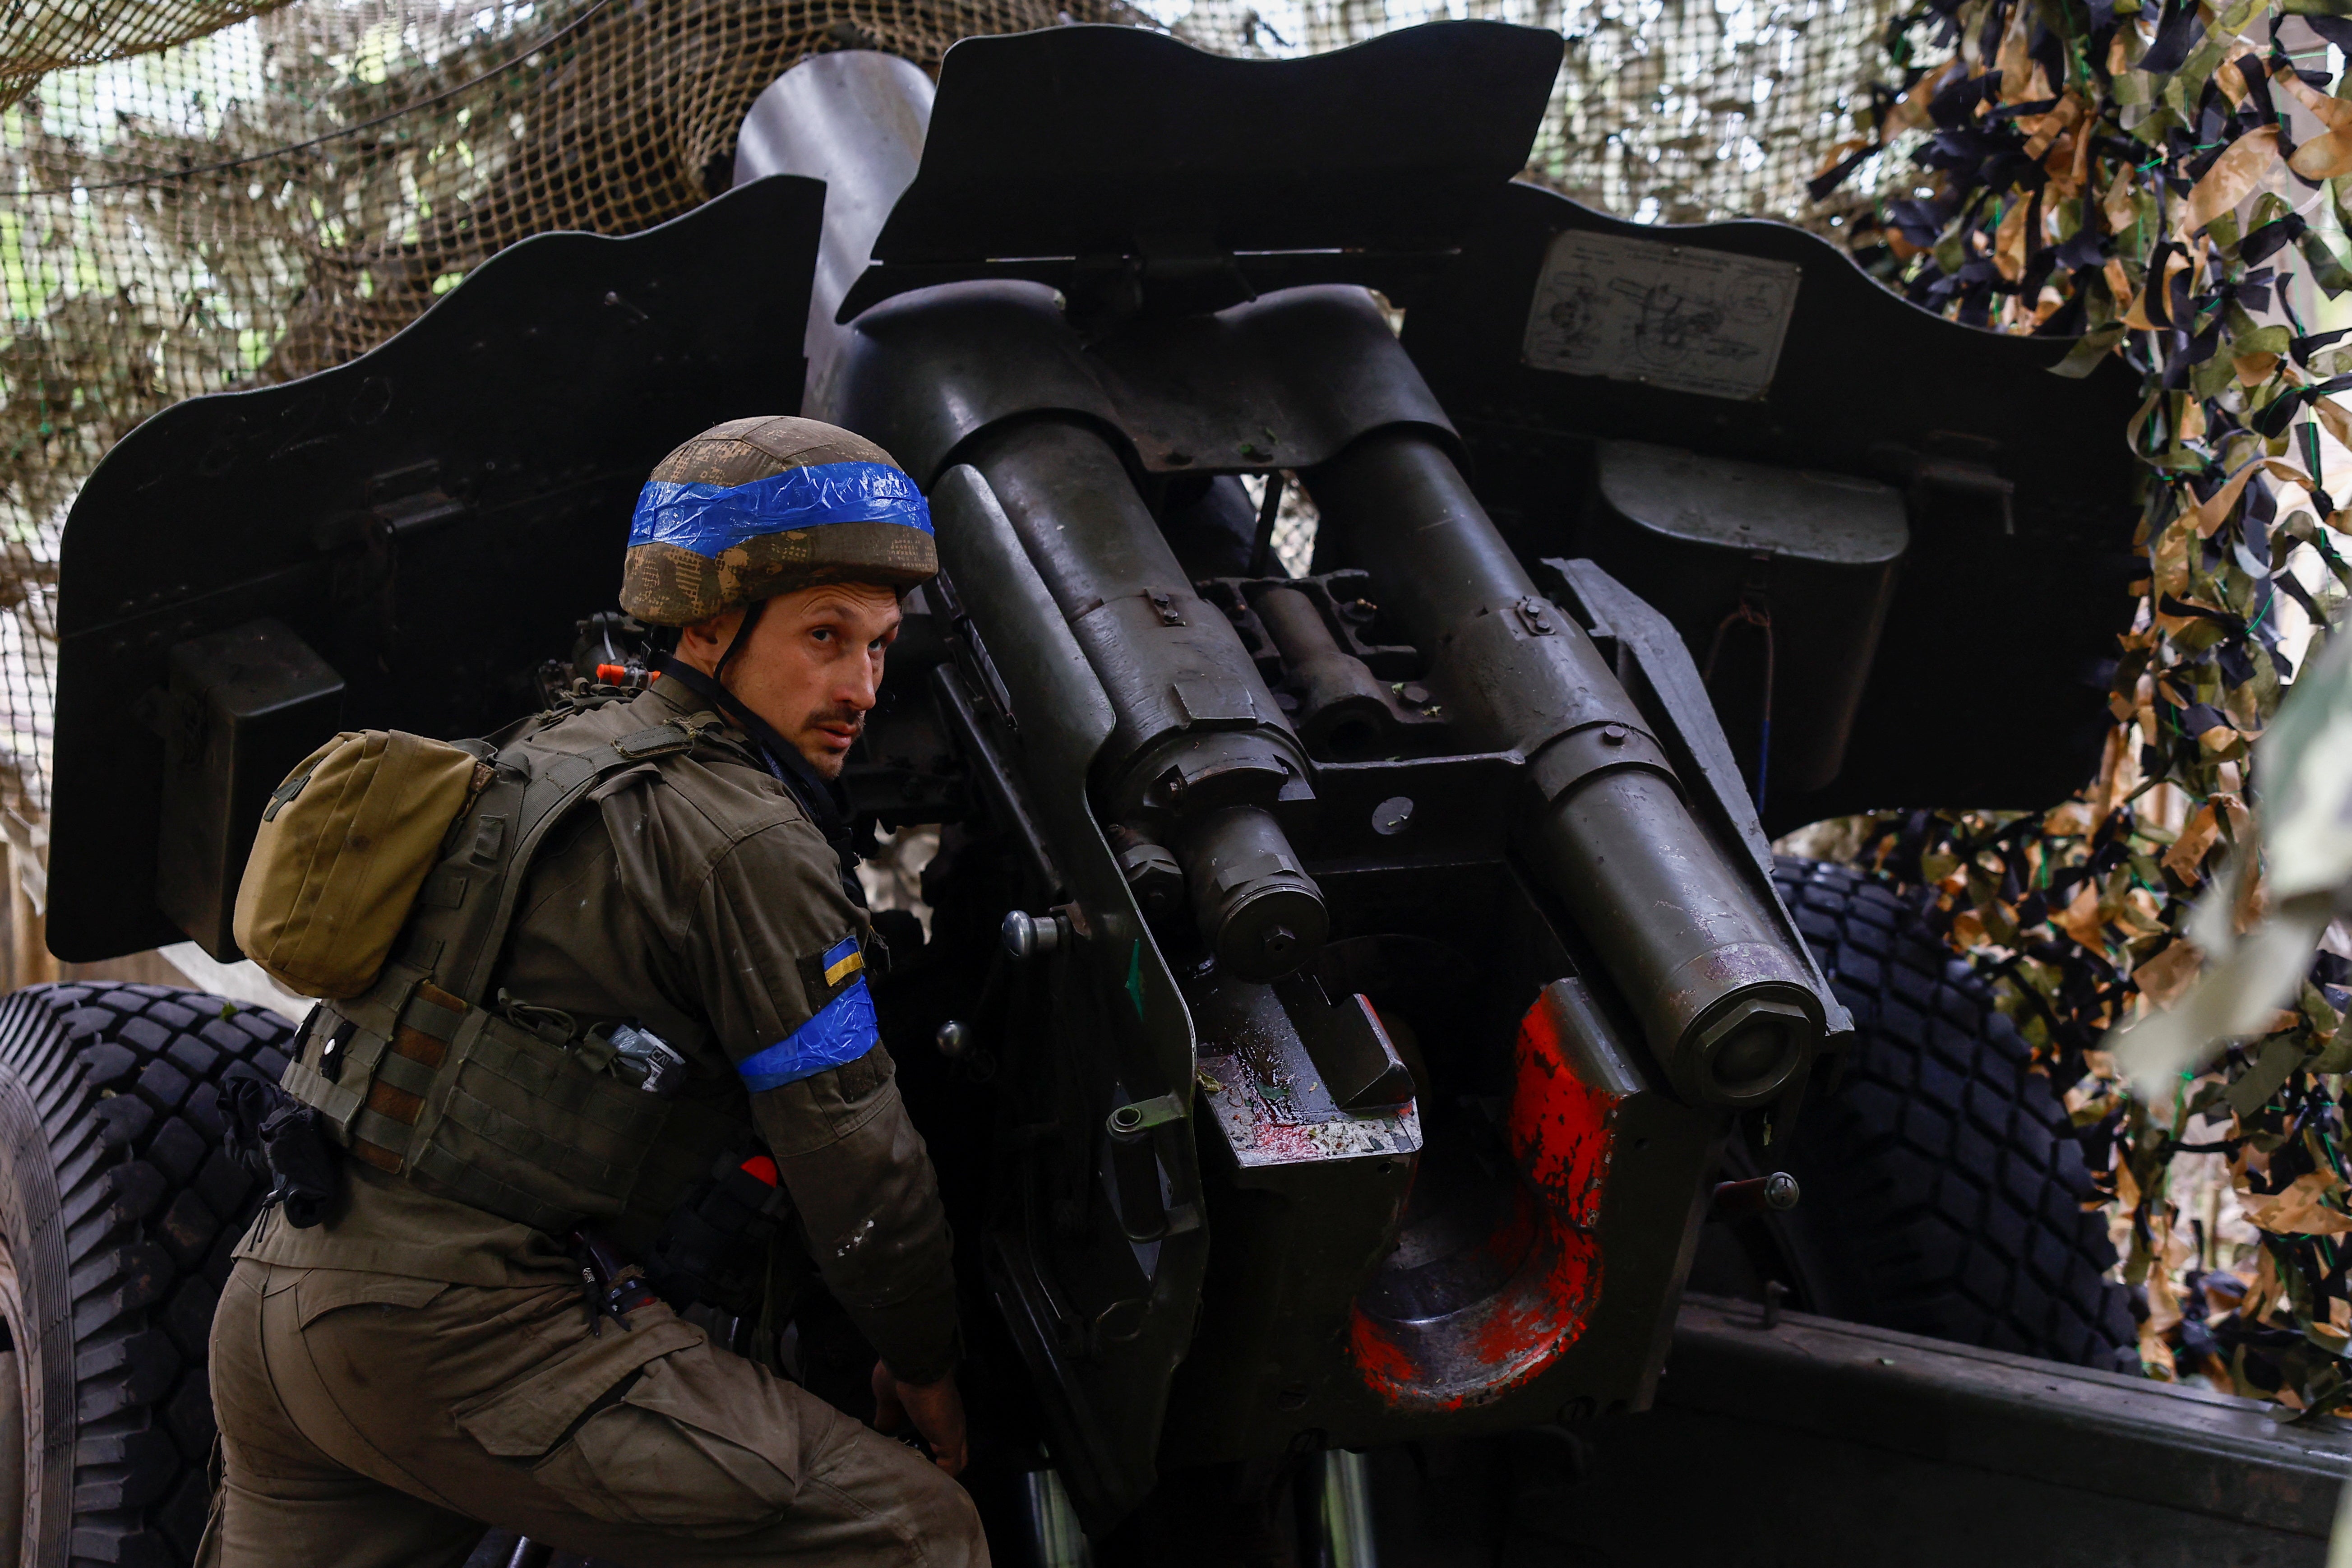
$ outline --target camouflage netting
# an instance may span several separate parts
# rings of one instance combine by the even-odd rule
[[[850,0],[766,7],[716,0],[445,5],[424,0],[289,5],[159,52],[40,77],[0,119],[0,173],[12,195],[0,219],[0,286],[15,331],[0,363],[0,531],[7,542],[0,599],[17,611],[3,629],[10,747],[26,809],[40,810],[49,689],[42,647],[57,530],[80,483],[112,441],[160,406],[187,395],[296,375],[350,359],[398,331],[487,256],[527,235],[557,228],[632,233],[675,216],[726,186],[736,126],[755,94],[797,58],[824,47],[886,47],[931,65],[958,36],[1049,25],[1072,5],[1107,20],[1106,0],[979,0],[950,8]],[[258,8],[219,6],[208,25],[236,22]],[[54,40],[33,50],[36,62],[59,55]]]
[[[160,49],[206,35],[269,7],[269,0],[261,5],[220,4],[217,0],[178,0],[134,5],[45,5],[37,1],[11,5],[5,15],[7,36],[0,41],[0,107],[11,102],[49,71]]]
[[[1855,168],[1904,164],[1903,188],[1872,214],[1878,269],[1924,307],[2011,331],[2082,336],[2068,370],[2118,353],[2142,375],[2146,400],[2125,433],[2147,470],[2137,531],[2139,616],[2116,652],[2106,755],[2081,796],[2042,816],[1916,811],[1883,821],[1879,861],[1927,897],[1953,942],[2000,975],[2008,1005],[2068,1099],[2114,1203],[2126,1279],[2144,1292],[2140,1350],[2147,1369],[2319,1410],[2352,1408],[2352,1163],[2346,1152],[2345,1075],[2352,1067],[2352,943],[2339,921],[2303,979],[2255,995],[2229,1038],[2154,1073],[2115,1029],[2179,1005],[2210,955],[2232,950],[2266,902],[2255,829],[2284,787],[2263,746],[2287,682],[2316,662],[2315,628],[2343,620],[2352,590],[2352,419],[2339,397],[2352,387],[2352,97],[2344,78],[2352,10],[2343,0],[1928,0],[1887,31],[1892,68]],[[2269,870],[2288,887],[2310,870],[2284,850]]]

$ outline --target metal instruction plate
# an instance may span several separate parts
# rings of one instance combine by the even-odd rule
[[[1546,253],[1523,343],[1523,361],[1534,368],[1655,385],[1665,389],[1740,400],[1760,398],[1769,388],[1801,277],[1800,266],[1686,246],[1571,230],[1556,236]]]

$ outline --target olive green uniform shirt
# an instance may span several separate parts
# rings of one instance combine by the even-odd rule
[[[490,996],[567,1013],[579,1026],[634,1020],[686,1055],[692,1069],[683,1094],[711,1099],[749,1093],[735,1066],[795,1035],[827,997],[821,956],[853,934],[873,954],[871,922],[843,889],[835,853],[740,733],[730,730],[680,754],[646,763],[607,780],[552,831],[530,866]],[[898,1377],[929,1383],[952,1370],[957,1344],[950,1237],[929,1159],[896,1089],[890,1058],[878,1042],[856,1060],[751,1096],[754,1121],[775,1161],[812,1257],[826,1283]],[[297,1231],[271,1210],[238,1254],[281,1265],[364,1270],[469,1285],[541,1284],[576,1274],[559,1240],[349,1161],[350,1195],[343,1211],[320,1226]],[[531,738],[536,744],[581,752],[700,710],[690,691],[659,681],[637,698],[572,717]],[[648,1238],[620,1233],[625,1251]]]

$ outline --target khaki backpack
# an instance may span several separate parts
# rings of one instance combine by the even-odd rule
[[[232,928],[236,943],[266,973],[299,994],[331,999],[358,995],[376,981],[453,825],[492,772],[474,752],[443,742],[403,732],[371,731],[341,732],[299,764],[269,799],[240,884]]]

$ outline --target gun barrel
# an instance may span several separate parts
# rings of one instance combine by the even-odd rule
[[[1542,598],[1446,453],[1425,433],[1402,426],[1370,436],[1312,475],[1312,494],[1351,561],[1371,574],[1384,600],[1433,661],[1432,679],[1482,744],[1528,755],[1540,800],[1519,826],[1520,843],[1540,876],[1563,901],[1641,1019],[1651,1047],[1681,1093],[1706,1103],[1753,1106],[1775,1098],[1808,1065],[1824,1023],[1805,967],[1766,908],[1690,810],[1666,756],[1601,652],[1570,616]]]
[[[1199,926],[1222,968],[1251,981],[1277,979],[1314,955],[1329,925],[1325,905],[1274,813],[1312,802],[1306,758],[1225,615],[1198,597],[1117,454],[1098,432],[1073,420],[1042,417],[995,426],[974,442],[967,460],[984,476],[1108,694],[1118,723],[1096,762],[1095,795],[1108,819],[1170,848],[1183,869]]]

